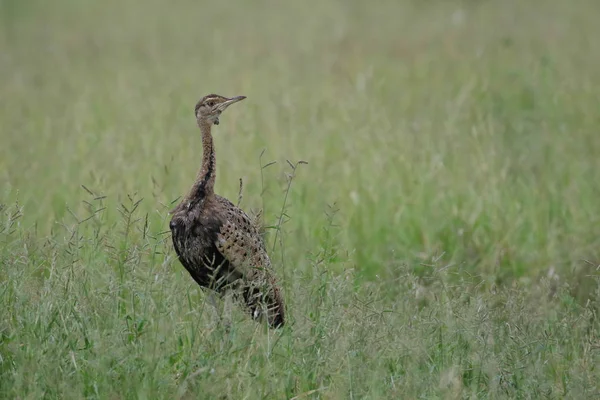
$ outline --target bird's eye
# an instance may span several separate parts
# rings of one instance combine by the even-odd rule
[[[213,107],[215,103],[213,102],[215,101],[211,101],[207,102],[207,104],[209,107]]]

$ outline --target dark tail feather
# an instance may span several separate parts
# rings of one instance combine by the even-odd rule
[[[249,287],[244,292],[244,299],[251,314],[254,319],[262,319],[266,317],[269,327],[274,328],[280,328],[284,326],[285,322],[285,309],[283,300],[279,287],[270,284],[265,293],[257,287]]]

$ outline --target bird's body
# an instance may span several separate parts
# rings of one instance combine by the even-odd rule
[[[201,99],[196,107],[196,116],[202,133],[203,153],[203,163],[197,178],[189,193],[173,211],[170,226],[174,247],[180,261],[194,279],[200,286],[208,288],[220,293],[230,290],[240,295],[254,318],[265,315],[270,326],[275,327],[282,326],[284,322],[284,305],[280,290],[277,284],[262,237],[253,220],[242,210],[226,199],[214,193],[215,169],[215,160],[214,147],[211,132],[211,125],[218,124],[221,112],[230,104],[243,99],[243,97],[229,99],[218,95],[209,95]]]

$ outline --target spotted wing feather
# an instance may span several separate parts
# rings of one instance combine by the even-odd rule
[[[215,244],[218,250],[234,269],[243,276],[243,292],[244,298],[254,317],[260,316],[264,311],[260,309],[259,305],[267,305],[267,318],[270,324],[275,326],[283,324],[284,312],[283,300],[276,281],[271,271],[271,265],[261,236],[248,216],[243,212],[230,209],[228,213],[228,218],[223,224],[217,236]]]

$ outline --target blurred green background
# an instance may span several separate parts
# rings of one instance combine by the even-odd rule
[[[290,233],[303,250],[317,247],[324,210],[334,203],[339,210],[340,242],[362,272],[383,272],[399,260],[435,253],[463,263],[465,267],[498,275],[525,275],[552,267],[569,270],[576,259],[596,257],[600,238],[598,169],[600,161],[599,114],[600,53],[594,3],[454,1],[400,2],[209,2],[113,1],[2,1],[1,109],[2,135],[1,165],[2,197],[7,204],[17,198],[25,207],[26,222],[47,229],[86,195],[79,186],[83,184],[113,201],[135,192],[145,199],[143,206],[149,213],[183,195],[192,181],[201,158],[200,142],[192,111],[197,98],[208,93],[248,96],[248,101],[227,114],[217,131],[218,193],[235,199],[240,176],[245,179],[245,207],[259,206],[259,156],[265,148],[264,160],[307,160],[292,192]],[[268,192],[266,218],[278,210],[279,192]],[[281,168],[268,170],[267,182],[281,174]]]
[[[218,193],[235,199],[240,176],[245,179],[245,207],[258,207],[260,172],[258,157],[265,148],[265,160],[307,160],[292,192],[290,233],[303,251],[317,246],[324,212],[334,203],[339,210],[340,242],[362,272],[383,272],[400,260],[436,253],[463,263],[465,267],[498,275],[524,275],[554,267],[568,271],[576,260],[596,257],[600,238],[598,169],[600,161],[599,113],[600,53],[594,3],[454,1],[402,2],[215,2],[107,1],[2,1],[1,110],[2,131],[1,172],[3,202],[19,199],[25,207],[26,221],[47,229],[85,196],[82,184],[114,201],[134,192],[145,199],[143,206],[149,213],[183,195],[192,181],[201,158],[200,142],[192,111],[197,98],[212,92],[248,96],[248,101],[227,114],[217,131]],[[282,196],[271,191],[266,200],[266,216],[272,220]],[[267,182],[282,171],[268,170]]]
[[[309,162],[298,167],[285,205],[284,244],[273,251],[274,266],[283,278],[293,314],[317,318],[313,299],[336,294],[318,289],[325,272],[333,279],[350,279],[355,290],[374,290],[385,304],[420,304],[419,290],[438,278],[440,265],[452,269],[444,281],[475,289],[528,285],[543,278],[566,285],[571,296],[583,305],[596,296],[600,243],[600,4],[593,0],[421,1],[175,1],[0,0],[0,202],[4,210],[3,251],[5,297],[14,301],[9,332],[28,331],[15,321],[36,309],[35,294],[55,278],[53,265],[68,265],[73,238],[82,235],[76,273],[94,274],[91,268],[114,267],[125,285],[127,256],[112,261],[97,250],[94,237],[126,252],[153,236],[164,249],[155,256],[141,251],[141,265],[161,265],[169,271],[158,282],[175,285],[175,294],[195,287],[169,249],[167,210],[191,185],[201,161],[201,141],[192,110],[197,100],[208,92],[249,98],[227,111],[214,131],[218,163],[216,192],[235,201],[243,177],[243,209],[264,208],[266,225],[276,225],[281,212],[290,169],[285,160]],[[143,198],[136,210],[144,227],[122,242],[123,207]],[[92,287],[112,287],[113,274],[101,277],[84,275]],[[98,324],[123,322],[121,311],[111,318],[90,311]],[[431,385],[426,379],[404,388],[416,396]],[[90,231],[73,229],[99,207]],[[320,385],[301,385],[274,393],[298,394]],[[302,371],[321,371],[316,357],[314,365],[294,364]],[[111,309],[110,299],[97,299],[88,304]],[[46,252],[46,242],[55,243],[58,262]],[[61,304],[56,290],[43,304]],[[53,316],[50,306],[30,323]],[[137,270],[129,284],[137,285],[145,270]],[[328,361],[335,365],[346,358],[342,351]],[[267,363],[271,371],[292,367]],[[411,372],[416,377],[428,368],[421,365]],[[69,299],[82,301],[83,292],[74,292]],[[351,303],[352,289],[339,297]],[[404,289],[398,278],[415,284]],[[361,351],[383,354],[366,345]],[[314,322],[325,333],[331,326]],[[338,333],[350,343],[357,338]],[[303,353],[290,343],[291,353]],[[389,367],[377,364],[378,374]]]

